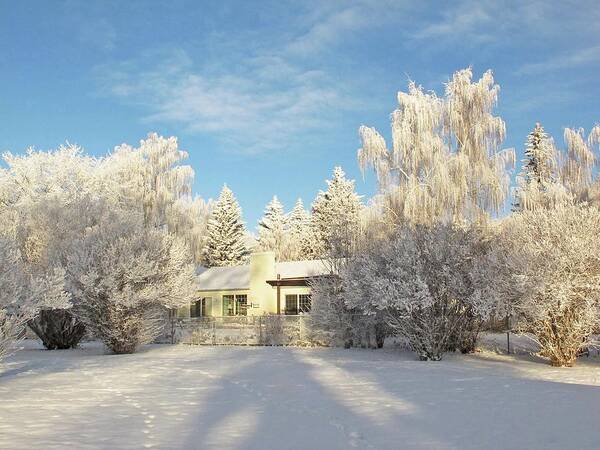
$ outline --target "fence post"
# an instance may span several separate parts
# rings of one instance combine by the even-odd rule
[[[262,316],[258,316],[258,320],[259,336],[259,340],[258,344],[261,345],[263,345],[262,331]]]
[[[212,322],[212,345],[216,345],[216,319],[213,319]]]

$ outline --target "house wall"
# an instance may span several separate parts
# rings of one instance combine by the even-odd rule
[[[223,316],[223,295],[247,294],[248,298],[248,305],[247,314],[252,316],[277,313],[277,288],[268,284],[266,280],[273,280],[277,278],[274,252],[262,252],[252,254],[250,260],[250,289],[199,291],[198,298],[212,298],[206,304],[206,316]],[[286,294],[310,294],[310,288],[303,286],[299,287],[281,286],[281,312],[284,313]],[[186,318],[190,316],[190,307],[183,307],[178,310],[178,317]]]
[[[261,252],[252,254],[250,258],[250,290],[249,303],[258,304],[258,308],[252,308],[253,315],[258,315],[266,313],[277,313],[275,289],[265,281],[276,279],[275,266],[275,256],[274,252]]]
[[[223,303],[222,301],[223,295],[242,295],[244,294],[248,296],[248,314],[250,315],[255,308],[250,308],[251,298],[251,291],[246,289],[247,290],[233,290],[211,291],[198,291],[198,299],[207,298],[206,305],[206,316],[223,316]],[[190,318],[190,306],[185,306],[178,309],[177,314],[178,318]]]

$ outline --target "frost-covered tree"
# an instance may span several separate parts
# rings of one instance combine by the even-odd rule
[[[190,166],[181,165],[187,154],[178,149],[176,138],[164,138],[151,133],[136,149],[123,144],[106,158],[92,158],[85,155],[79,147],[69,145],[54,151],[42,152],[30,150],[24,155],[4,154],[7,169],[0,171],[0,229],[14,237],[29,271],[34,274],[47,272],[54,267],[65,267],[71,242],[80,239],[88,228],[95,226],[107,210],[119,209],[144,216],[144,225],[149,228],[166,229],[177,234],[187,245],[189,253],[199,262],[204,249],[206,224],[210,206],[199,198],[192,201],[190,194],[193,172]],[[83,335],[84,329],[68,310],[47,310],[29,324],[48,349],[74,347]]]
[[[429,226],[417,225],[413,227],[403,227],[394,236],[359,253],[350,259],[341,275],[345,302],[350,309],[360,308],[370,315],[381,315],[389,327],[398,335],[404,338],[422,360],[439,360],[447,350],[473,351],[481,324],[493,311],[493,302],[481,294],[486,282],[479,262],[484,262],[489,247],[478,231],[459,228],[452,225],[439,225]]]
[[[305,209],[302,201],[299,197],[294,207],[287,217],[287,230],[284,247],[283,260],[291,261],[298,260],[306,260],[314,257],[314,250],[316,238],[310,213]]]
[[[312,225],[316,237],[315,254],[322,256],[332,251],[332,246],[335,242],[342,248],[351,248],[351,242],[340,241],[341,237],[340,230],[343,230],[343,234],[348,238],[355,235],[360,230],[362,204],[360,196],[355,191],[354,180],[347,180],[345,174],[341,167],[335,167],[331,181],[326,179],[327,191],[320,191],[312,205]]]
[[[16,340],[23,336],[26,324],[38,314],[41,309],[66,308],[70,307],[69,296],[64,290],[64,271],[56,269],[46,274],[38,275],[33,275],[29,272],[20,252],[15,244],[10,238],[0,237],[0,360],[12,351]]]
[[[491,71],[486,71],[478,81],[472,82],[472,70],[468,68],[455,73],[446,86],[445,95],[441,98],[432,92],[426,92],[412,81],[407,92],[398,92],[399,108],[392,113],[392,147],[388,149],[385,140],[375,129],[363,126],[359,130],[363,146],[357,154],[362,171],[372,166],[378,179],[380,191],[386,201],[386,216],[394,223],[411,222],[428,224],[440,221],[460,222],[485,219],[489,213],[501,210],[509,191],[510,181],[506,168],[514,162],[514,150],[501,151],[500,146],[505,136],[505,124],[501,118],[492,114],[497,101],[499,87],[494,81]]]
[[[597,152],[594,147],[600,143],[600,124],[592,129],[586,140],[583,128],[576,129],[566,128],[564,131],[564,138],[566,146],[566,150],[559,154],[559,166],[560,180],[570,196],[575,202],[588,201],[598,204],[600,188],[599,181],[594,181],[594,173],[593,169],[597,159],[596,156]]]
[[[213,205],[212,200],[206,201],[198,196],[192,200],[185,198],[180,199],[173,203],[167,218],[167,228],[181,238],[188,247],[195,264],[205,264],[204,253],[206,247],[208,222]]]
[[[283,206],[275,195],[265,208],[264,215],[259,222],[258,227],[258,247],[263,251],[274,251],[277,260],[281,260],[284,252],[285,241],[287,233],[287,220]]]
[[[590,345],[591,336],[600,324],[600,226],[600,212],[597,208],[584,205],[557,205],[554,209],[525,211],[508,219],[504,225],[502,244],[495,249],[494,266],[489,272],[491,288],[487,294],[495,297],[498,305],[511,304],[518,320],[517,329],[533,334],[540,345],[542,355],[548,357],[553,366],[571,366],[575,363],[578,353]]]
[[[207,226],[207,239],[204,259],[209,267],[218,266],[230,266],[239,265],[245,262],[249,255],[246,236],[246,232],[242,216],[242,211],[232,191],[225,185],[222,190],[220,195],[212,210]]]
[[[362,306],[349,306],[346,300],[347,291],[344,286],[344,276],[352,254],[356,250],[355,235],[350,239],[346,234],[348,229],[336,228],[339,234],[334,231],[330,236],[330,249],[326,257],[322,261],[324,271],[327,275],[314,278],[310,281],[312,302],[310,314],[310,323],[316,335],[326,337],[325,341],[331,346],[358,347],[382,347],[385,336],[385,325],[378,314],[365,315]]]
[[[116,147],[113,153],[103,161],[104,179],[112,183],[113,187],[118,193],[118,201],[128,209],[142,209],[144,217],[144,221],[147,226],[155,226],[162,227],[169,222],[169,215],[173,206],[177,201],[190,195],[194,172],[191,166],[181,164],[188,156],[187,152],[179,149],[177,139],[173,137],[165,138],[151,132],[145,140],[141,140],[138,149],[125,144]]]
[[[133,214],[129,211],[114,210],[105,215],[99,224],[86,230],[85,235],[72,246],[67,266],[67,278],[74,297],[74,312],[85,324],[88,329],[115,353],[132,353],[141,345],[150,342],[162,332],[168,309],[190,304],[196,297],[195,269],[185,245],[173,235],[152,227],[145,227],[143,215]]]
[[[161,228],[165,227],[179,236],[184,240],[197,263],[201,262],[204,251],[206,228],[211,205],[200,198],[191,199],[191,194],[194,172],[191,166],[182,163],[188,158],[188,153],[180,149],[176,137],[166,138],[150,132],[145,140],[141,140],[138,149],[125,144],[117,146],[112,154],[102,160],[101,169],[104,183],[108,185],[115,194],[115,201],[123,208],[143,212],[145,225]]]
[[[518,185],[515,206],[515,210],[532,209],[540,207],[550,207],[566,199],[566,193],[557,180],[557,151],[552,140],[547,134],[541,124],[537,123],[534,129],[528,136],[524,154],[523,167],[517,179]]]
[[[84,155],[79,147],[68,145],[54,151],[42,152],[31,149],[24,155],[3,154],[3,158],[7,167],[0,175],[0,228],[14,239],[29,273],[36,277],[65,266],[69,243],[82,235],[85,228],[94,224],[98,214],[99,198],[107,197],[108,193],[97,171],[98,160]],[[48,309],[43,311],[29,324],[48,349],[67,348],[77,345],[85,331],[81,323],[76,320],[68,309]]]

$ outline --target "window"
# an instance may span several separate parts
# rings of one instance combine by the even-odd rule
[[[237,295],[235,296],[236,308],[236,315],[246,316],[247,314],[247,295]]]
[[[234,314],[234,295],[223,295],[223,316],[233,316]]]
[[[210,297],[205,297],[207,298],[202,298],[201,303],[201,316],[206,316],[207,301],[208,302],[210,302],[212,308],[212,298]]]
[[[299,311],[302,313],[306,313],[310,312],[311,308],[311,296],[308,294],[300,294],[299,297]]]
[[[288,315],[297,315],[298,313],[298,296],[295,294],[289,294],[285,295],[285,314]]]
[[[246,316],[247,314],[247,295],[243,294],[238,295],[223,295],[223,316],[233,316],[237,315]]]
[[[193,318],[200,317],[203,315],[202,312],[202,301],[204,300],[197,300],[190,305],[190,317]]]

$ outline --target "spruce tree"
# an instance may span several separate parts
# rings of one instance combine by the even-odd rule
[[[536,126],[528,136],[525,149],[522,170],[519,176],[519,188],[517,192],[514,210],[531,209],[537,205],[546,203],[544,199],[550,187],[555,181],[555,174],[556,154],[551,138],[545,133],[544,129],[540,123],[536,123]]]
[[[247,260],[249,253],[246,241],[246,232],[242,216],[242,211],[232,191],[225,184],[215,205],[207,225],[207,240],[205,252],[205,260],[208,267],[219,266],[233,266],[242,264]]]
[[[285,258],[289,260],[303,260],[310,259],[314,256],[315,236],[311,224],[311,217],[304,207],[303,200],[299,198],[296,203],[288,218],[288,229],[286,241],[286,247]]]
[[[278,260],[280,260],[282,255],[286,233],[286,218],[283,206],[275,195],[272,199],[266,206],[263,218],[259,221],[258,228],[258,242],[259,248],[263,251],[274,251]]]
[[[313,226],[317,242],[316,252],[322,256],[334,250],[344,252],[350,248],[353,233],[358,231],[360,224],[360,215],[362,207],[361,197],[354,190],[355,181],[346,179],[345,174],[341,167],[335,167],[332,179],[326,181],[328,187],[326,191],[320,191],[312,205]],[[334,249],[334,242],[337,249]]]

